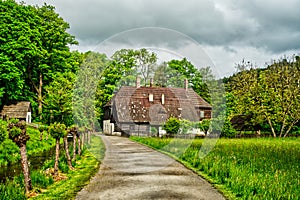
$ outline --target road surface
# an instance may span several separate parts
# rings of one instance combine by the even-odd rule
[[[91,182],[78,193],[76,199],[81,200],[99,199],[102,200],[117,200],[122,199],[127,200],[138,199],[185,199],[189,200],[196,199],[205,199],[212,200],[225,199],[221,194],[206,181],[193,172],[169,157],[152,149],[137,143],[133,142],[126,138],[114,136],[101,136],[106,147],[106,152],[104,160],[101,164],[99,172],[92,178]]]

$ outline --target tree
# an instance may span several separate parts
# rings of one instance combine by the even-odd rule
[[[284,137],[288,135],[295,124],[299,122],[300,118],[298,114],[300,110],[299,104],[300,100],[299,80],[300,74],[299,60],[293,58],[289,60],[283,59],[270,65],[265,69],[255,69],[250,66],[242,67],[240,68],[240,72],[232,77],[228,84],[231,94],[236,98],[234,108],[236,114],[250,114],[253,116],[252,123],[267,123],[274,137]]]
[[[95,105],[96,101],[95,96],[97,86],[101,78],[103,70],[107,67],[108,63],[108,59],[105,54],[103,54],[92,52],[86,52],[83,57],[84,57],[81,67],[77,74],[74,86],[73,99],[73,106],[74,122],[80,127],[82,126],[91,127],[94,132],[95,128],[96,116],[95,109]]]
[[[67,159],[67,164],[68,162],[69,169],[73,170],[74,169],[72,165],[71,159],[69,151],[68,142],[68,136],[70,132],[70,128],[69,127],[65,133],[64,138],[63,136],[64,143],[64,147]]]
[[[59,152],[60,138],[64,137],[64,136],[66,133],[66,126],[63,124],[55,122],[55,123],[50,125],[49,128],[49,133],[50,133],[52,137],[56,139],[56,149],[54,169],[54,176],[57,176],[58,174],[59,155]]]
[[[147,84],[147,83],[150,77],[153,73],[155,65],[156,65],[157,57],[155,53],[153,52],[150,53],[147,49],[143,48],[144,49],[136,50],[135,53],[135,58],[140,72],[143,78],[143,81],[146,86]]]
[[[78,128],[75,126],[71,126],[68,131],[69,131],[69,132],[73,137],[73,160],[76,161],[76,144],[78,133]],[[79,150],[80,146],[79,144],[78,148]]]
[[[26,192],[27,194],[31,189],[32,191],[32,185],[30,176],[30,172],[27,157],[26,144],[27,142],[30,138],[28,134],[26,132],[26,123],[25,121],[21,121],[15,122],[17,121],[13,121],[9,123],[8,128],[9,137],[20,149],[21,161],[21,165],[24,176],[24,180]]]
[[[22,3],[19,4],[14,1],[0,1],[0,16],[1,20],[0,25],[0,61],[0,97],[2,96],[2,103],[6,103],[12,100],[29,100],[32,102],[34,113],[41,115],[43,104],[43,98],[45,94],[44,87],[54,80],[55,74],[69,71],[76,72],[78,65],[78,60],[76,56],[79,53],[71,53],[68,45],[77,44],[73,36],[66,32],[69,26],[56,12],[53,6],[45,5],[41,7],[26,5]]]
[[[74,84],[75,76],[76,75],[71,72],[66,72],[68,73],[58,74],[57,75],[53,82],[52,82],[45,88],[47,92],[47,94],[44,101],[45,106],[44,115],[44,119],[46,123],[61,122],[69,126],[73,124],[73,108],[72,104],[73,88]]]

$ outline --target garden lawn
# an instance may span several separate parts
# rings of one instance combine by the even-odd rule
[[[141,138],[133,137],[131,139],[139,142],[172,155],[188,167],[193,169],[208,180],[225,194],[229,199],[298,199],[300,195],[299,187],[300,183],[300,139],[296,138],[269,138],[247,139],[219,139],[211,152],[202,159],[199,156],[199,151],[204,140],[202,139],[196,139],[191,142],[186,140],[180,139]],[[186,143],[190,144],[186,151],[182,150],[178,151],[178,149],[186,147]],[[177,152],[185,152],[180,154]]]

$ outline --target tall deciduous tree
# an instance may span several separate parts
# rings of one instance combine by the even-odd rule
[[[68,73],[58,74],[57,75],[53,82],[46,87],[47,94],[44,101],[45,103],[45,109],[44,113],[45,115],[45,119],[49,123],[57,122],[61,122],[69,126],[73,124],[73,117],[72,108],[73,110],[72,102],[73,90],[74,86],[75,74],[71,72],[66,72]]]
[[[284,137],[288,135],[295,124],[299,122],[300,118],[299,114],[300,110],[300,89],[299,79],[300,75],[299,58],[293,58],[289,60],[285,59],[273,63],[265,69],[261,70],[246,67],[240,68],[241,71],[231,79],[229,88],[231,89],[231,92],[236,99],[234,109],[237,114],[251,114],[253,117],[253,122],[258,123],[267,123],[274,137]]]
[[[83,126],[92,128],[92,130],[95,130],[96,117],[95,112],[95,102],[96,104],[95,94],[97,86],[102,77],[103,70],[106,68],[109,62],[105,54],[102,54],[94,52],[86,52],[83,56],[83,61],[80,69],[77,74],[74,86],[73,101],[73,107],[74,121],[77,125],[81,127]]]
[[[56,12],[53,6],[45,5],[41,7],[26,5],[22,3],[19,4],[12,0],[0,2],[0,61],[0,93],[3,103],[13,100],[31,100],[34,109],[34,113],[38,113],[41,117],[43,100],[45,92],[44,87],[53,81],[55,74],[70,71],[75,72],[78,66],[72,53],[71,54],[68,45],[77,44],[73,36],[66,32],[69,26]],[[39,102],[36,105],[35,101]]]

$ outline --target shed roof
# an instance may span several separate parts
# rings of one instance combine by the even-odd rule
[[[27,112],[31,112],[31,103],[28,101],[18,101],[20,102],[9,103],[11,104],[4,105],[2,110],[1,113],[2,116],[6,116],[10,118],[15,118],[19,119],[22,118],[26,118],[27,114]]]
[[[125,122],[160,124],[170,117],[174,117],[178,118],[187,119],[191,121],[199,121],[199,116],[195,108],[201,108],[212,109],[212,106],[208,103],[195,92],[191,89],[177,88],[153,87],[139,87],[139,88],[127,86],[123,86],[114,96],[110,102],[105,105],[108,106],[112,106],[113,110],[114,119],[119,122]],[[153,101],[149,101],[149,94],[153,95]],[[164,103],[162,103],[162,98],[164,98]]]

